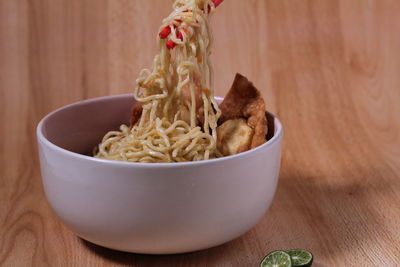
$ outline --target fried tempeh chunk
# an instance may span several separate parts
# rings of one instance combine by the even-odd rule
[[[217,128],[217,134],[218,138],[217,147],[220,152],[225,156],[231,155],[246,151],[250,149],[251,141],[254,134],[254,130],[249,126],[247,124],[245,119],[234,119],[225,121],[222,125]]]
[[[220,107],[222,114],[219,120],[220,125],[229,120],[238,119],[240,118],[247,119],[247,123],[254,131],[250,144],[250,149],[254,148],[266,142],[266,134],[267,122],[265,114],[265,103],[260,93],[248,79],[240,74],[236,74],[233,84],[231,88],[220,105]],[[219,143],[222,140],[218,140]]]

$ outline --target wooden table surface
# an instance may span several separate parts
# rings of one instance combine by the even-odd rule
[[[47,203],[42,189],[35,137],[35,128],[39,120],[53,109],[83,99],[106,95],[131,92],[140,68],[151,65],[156,49],[155,38],[161,19],[169,13],[171,0],[0,0],[0,213],[0,266],[255,266],[266,253],[277,249],[304,248],[313,252],[316,266],[399,266],[400,255],[400,0],[226,0],[220,7],[213,20],[215,39],[213,58],[215,66],[217,94],[224,95],[237,72],[247,75],[262,92],[269,110],[277,114],[285,128],[282,165],[278,191],[270,209],[257,226],[238,239],[213,249],[181,255],[153,256],[124,253],[101,248],[81,240],[60,224]]]

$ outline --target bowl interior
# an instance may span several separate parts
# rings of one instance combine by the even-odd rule
[[[46,116],[42,121],[41,130],[45,138],[55,145],[64,149],[77,153],[87,155],[91,155],[94,147],[99,143],[106,132],[112,130],[117,130],[121,124],[126,124],[129,122],[132,106],[135,100],[132,95],[117,95],[119,96],[103,97],[84,101],[69,105],[55,111]]]
[[[93,148],[98,145],[105,134],[111,130],[118,130],[120,125],[129,123],[132,107],[135,101],[133,95],[115,95],[87,100],[68,105],[52,112],[43,119],[39,128],[45,138],[55,145],[69,151],[85,155],[92,155]],[[271,139],[275,133],[275,120],[272,114],[266,112],[267,119],[268,123],[267,140]],[[218,102],[222,102],[222,98],[216,98]]]

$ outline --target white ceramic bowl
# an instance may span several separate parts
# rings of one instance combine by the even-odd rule
[[[275,117],[273,137],[266,143],[252,150],[232,156],[204,161],[181,163],[132,163],[104,160],[87,156],[108,130],[117,129],[120,124],[128,122],[133,99],[132,95],[117,95],[86,100],[63,107],[51,113],[41,120],[37,128],[37,135],[43,184],[48,201],[56,214],[65,225],[80,237],[96,244],[113,249],[137,253],[160,254],[181,253],[208,248],[227,242],[245,233],[261,219],[270,205],[276,190],[280,164],[282,129],[280,122]]]

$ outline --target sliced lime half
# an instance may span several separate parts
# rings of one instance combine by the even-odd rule
[[[289,254],[284,251],[276,251],[272,252],[266,256],[264,258],[261,262],[260,265],[260,267],[292,267],[292,264],[291,259]]]
[[[289,254],[293,265],[293,267],[310,267],[313,261],[313,256],[309,251],[303,250],[299,250],[293,249],[295,250],[289,250],[285,252],[288,254]]]

